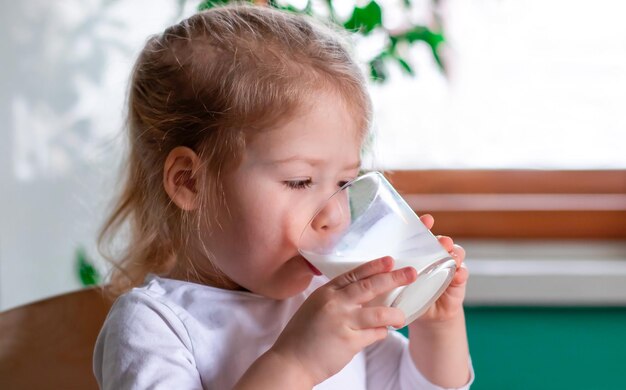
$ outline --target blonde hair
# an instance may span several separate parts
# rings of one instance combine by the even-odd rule
[[[103,225],[98,241],[101,253],[114,264],[110,281],[113,291],[119,293],[141,283],[148,273],[167,273],[177,261],[176,254],[192,234],[199,234],[200,219],[203,210],[217,210],[226,208],[220,177],[236,167],[245,147],[246,138],[292,118],[316,91],[327,90],[337,93],[346,104],[363,136],[370,130],[371,103],[363,75],[350,54],[345,38],[342,34],[312,19],[263,7],[239,4],[214,8],[197,14],[148,39],[134,66],[129,87],[127,125],[129,140],[129,152],[125,169],[125,183],[110,215]],[[193,212],[185,212],[174,205],[164,190],[162,180],[164,162],[169,152],[177,146],[187,146],[196,152],[206,168],[206,174],[199,177],[196,185],[206,203]],[[126,244],[116,255],[112,249],[118,237],[124,237]]]

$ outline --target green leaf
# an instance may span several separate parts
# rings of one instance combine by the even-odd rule
[[[387,72],[381,56],[378,56],[369,62],[370,68],[370,75],[372,80],[376,82],[384,82],[387,78]]]
[[[349,20],[344,23],[344,28],[345,28],[351,31],[359,32],[366,35],[377,27],[382,25],[382,10],[376,1],[372,1],[364,7],[355,7]]]
[[[433,56],[439,68],[445,73],[446,68],[444,63],[441,58],[436,49],[432,48],[431,47]]]
[[[389,37],[393,47],[400,41],[404,41],[414,45],[415,42],[422,41],[426,43],[430,46],[433,57],[441,70],[446,70],[438,50],[440,45],[445,42],[445,38],[442,33],[434,32],[426,27],[422,26],[416,26],[404,33]]]
[[[91,263],[88,259],[84,248],[79,247],[76,252],[76,259],[78,271],[78,275],[81,282],[83,286],[87,286],[96,285],[100,283],[101,278],[99,273],[95,267]]]
[[[413,43],[417,41],[424,41],[432,47],[436,47],[445,41],[443,34],[434,32],[426,27],[422,26],[416,26],[411,29],[394,37],[399,40],[404,40],[410,43]]]
[[[405,72],[406,73],[412,76],[415,75],[415,74],[412,68],[404,59],[397,55],[396,55],[393,57],[397,60],[401,67]]]

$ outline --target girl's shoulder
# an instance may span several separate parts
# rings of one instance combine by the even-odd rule
[[[110,310],[105,323],[116,322],[141,321],[143,318],[147,318],[155,316],[160,317],[168,322],[180,322],[178,319],[182,311],[180,306],[173,295],[175,288],[165,281],[153,275],[149,275],[145,280],[143,285],[134,288],[119,296],[113,304]]]
[[[206,300],[207,299],[216,299],[229,301],[252,302],[256,302],[270,301],[271,299],[258,294],[247,291],[235,290],[228,290],[211,286],[174,279],[164,278],[150,273],[146,278],[143,285],[130,291],[129,294],[144,294],[155,299],[167,300],[177,302],[184,304],[192,301],[196,299]],[[306,298],[315,290],[330,280],[324,276],[318,276],[313,278],[310,284],[300,295]]]
[[[175,357],[182,357],[182,362],[192,362],[202,377],[203,383],[215,385],[207,387],[229,388],[242,373],[238,371],[241,365],[232,365],[232,352],[237,351],[237,358],[248,365],[270,347],[286,324],[309,294],[327,281],[321,277],[315,277],[306,290],[296,296],[279,301],[248,292],[223,290],[212,287],[150,275],[142,286],[135,288],[118,298],[111,310],[97,341],[94,356],[94,366],[97,373],[103,366],[104,360],[126,362],[131,360],[143,363],[149,355],[155,359],[161,357],[169,362]],[[202,346],[201,350],[195,350],[194,346]],[[230,384],[225,386],[223,380]]]
[[[111,312],[116,311],[143,311],[137,307],[144,307],[156,312],[170,312],[179,317],[183,318],[200,303],[204,305],[210,302],[224,304],[251,301],[259,301],[264,299],[261,295],[240,291],[233,291],[221,289],[210,286],[189,282],[161,277],[153,274],[149,274],[142,285],[134,288],[118,297],[112,307]]]
[[[113,305],[107,318],[106,324],[128,329],[135,328],[142,322],[160,323],[171,330],[178,330],[183,333],[205,332],[207,327],[213,329],[229,326],[237,327],[242,323],[274,323],[279,319],[287,321],[313,291],[328,281],[325,277],[315,277],[307,288],[301,293],[295,296],[281,301],[277,301],[251,292],[226,290],[199,284],[149,275],[142,286],[134,288],[119,297]]]
[[[233,290],[227,290],[205,285],[173,279],[166,278],[151,274],[146,277],[143,285],[132,289],[118,298],[110,311],[120,311],[141,312],[147,309],[158,313],[167,312],[174,315],[184,322],[190,317],[203,316],[205,312],[222,308],[228,308],[228,310],[260,311],[265,312],[284,309],[291,311],[295,309],[314,291],[329,280],[323,276],[315,277],[310,284],[302,293],[282,301],[276,301],[252,292]],[[137,309],[138,305],[145,308]]]

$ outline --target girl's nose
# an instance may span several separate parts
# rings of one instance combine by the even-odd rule
[[[343,229],[350,223],[350,213],[348,199],[346,190],[341,192],[336,194],[325,204],[312,221],[311,224],[312,229],[319,234],[324,234],[333,233]]]

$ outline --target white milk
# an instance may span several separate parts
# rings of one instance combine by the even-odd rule
[[[449,257],[449,253],[443,248],[432,234],[419,220],[411,221],[400,220],[398,216],[390,214],[368,227],[364,233],[350,232],[337,243],[331,254],[320,254],[305,250],[300,250],[303,256],[328,277],[332,278],[350,270],[365,262],[386,256],[392,256],[395,260],[394,270],[411,265],[420,273],[434,262]]]
[[[384,256],[371,257],[373,256],[361,256],[358,258],[349,258],[333,255],[321,255],[301,250],[300,253],[327,277],[331,279],[353,269],[366,262]],[[388,255],[394,258],[394,265],[393,269],[399,269],[404,267],[411,266],[416,269],[418,273],[431,263],[431,261],[424,262],[414,258],[401,258],[388,253]],[[444,253],[443,256],[434,259],[433,262],[450,256]]]
[[[410,259],[410,263],[401,266],[411,265],[419,271],[431,263],[442,258],[450,256],[446,250],[440,245],[438,241],[416,216],[406,219],[397,214],[388,214],[371,225],[366,223],[361,226],[352,226],[349,233],[340,240],[332,252],[336,255],[352,259],[370,260],[388,255],[398,259]],[[360,219],[353,225],[361,225]]]
[[[418,279],[410,285],[399,287],[375,299],[368,304],[372,306],[381,305],[399,307],[405,314],[407,324],[415,319],[425,311],[441,294],[453,275],[455,264],[444,249],[444,256],[435,260],[449,259],[442,268],[428,269],[429,261],[424,268],[424,263],[412,258],[402,258],[394,257],[394,270],[412,265],[418,272]],[[302,251],[301,254],[325,275],[331,279],[355,268],[367,261],[376,258],[368,257],[360,257],[360,259],[350,259],[342,257],[329,255],[319,255]],[[398,300],[394,302],[401,293],[403,294]]]
[[[336,246],[333,254],[321,254],[300,250],[301,254],[325,275],[331,279],[351,270],[368,261],[385,256],[394,257],[394,269],[411,266],[418,271],[418,279],[410,285],[397,288],[389,293],[374,300],[369,304],[390,306],[393,302],[395,306],[401,308],[407,317],[407,323],[418,317],[433,301],[437,299],[453,275],[454,263],[449,254],[427,228],[416,217],[415,220],[404,220],[393,214],[389,214],[372,225],[365,228],[360,234],[354,231],[347,234]],[[445,261],[444,270],[428,269],[434,263]],[[398,302],[394,301],[401,292],[402,294]]]
[[[393,304],[393,306],[399,308],[405,313],[406,319],[406,324],[410,323],[426,311],[431,304],[434,303],[445,290],[454,275],[455,265],[454,261],[450,260],[448,267],[445,266],[438,268],[427,274],[423,275],[415,282],[401,290],[401,294]]]

